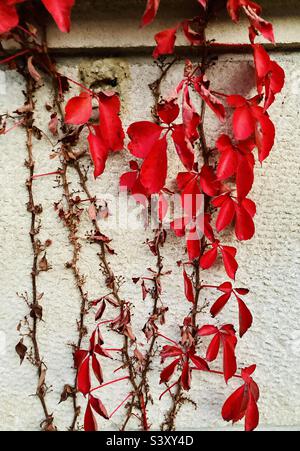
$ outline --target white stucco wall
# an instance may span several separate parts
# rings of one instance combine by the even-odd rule
[[[272,55],[285,68],[287,79],[285,89],[269,112],[277,127],[276,144],[269,159],[262,166],[256,165],[256,178],[252,196],[258,207],[255,239],[238,245],[239,269],[235,286],[245,286],[251,289],[248,301],[254,317],[254,325],[237,346],[239,367],[257,362],[256,378],[261,388],[261,429],[300,429],[300,348],[299,231],[299,155],[300,131],[299,126],[300,56],[297,51],[280,50]],[[30,218],[26,210],[27,194],[24,187],[27,173],[24,163],[26,154],[24,133],[19,129],[0,138],[1,153],[0,160],[1,179],[0,214],[0,430],[38,430],[42,415],[37,399],[33,395],[36,385],[36,371],[26,362],[20,367],[14,348],[18,340],[17,324],[27,310],[15,293],[30,291],[31,250],[28,234]],[[55,177],[45,177],[35,182],[35,195],[43,206],[41,238],[54,241],[47,254],[53,269],[39,277],[39,291],[44,293],[43,304],[45,322],[39,325],[42,354],[48,366],[48,382],[53,386],[48,401],[60,431],[67,428],[72,414],[71,401],[58,404],[64,383],[73,383],[73,375],[70,343],[76,339],[76,320],[79,309],[79,300],[71,272],[64,267],[71,255],[66,232],[52,206],[62,196],[61,189],[53,189]],[[79,30],[66,39],[67,47],[59,35],[49,31],[53,48],[64,47],[65,56],[58,59],[60,71],[78,80],[83,69],[122,67],[126,75],[118,86],[122,100],[122,117],[125,128],[133,121],[148,119],[153,99],[147,85],[157,78],[158,70],[148,55],[134,54],[129,37],[126,47],[132,49],[118,58],[107,59],[92,52],[90,56],[71,55],[80,48]],[[102,223],[103,230],[113,237],[113,246],[118,255],[110,258],[115,273],[126,277],[121,294],[134,304],[133,326],[137,333],[151,309],[151,300],[142,301],[140,287],[133,284],[131,278],[147,274],[145,269],[156,264],[144,242],[151,236],[151,231],[110,230],[111,219]],[[197,411],[187,404],[178,414],[177,429],[231,429],[220,417],[221,405],[237,384],[233,381],[226,387],[221,377],[195,373],[190,397],[198,403]],[[163,299],[169,308],[165,333],[177,339],[177,325],[189,309],[183,295],[182,278],[175,262],[184,255],[184,243],[170,234],[163,254],[165,268],[173,271],[164,281]],[[251,55],[221,55],[211,74],[216,90],[248,95],[253,87],[253,65]],[[84,241],[85,232],[91,229],[86,212],[82,218],[81,236],[83,247],[80,266],[87,279],[86,286],[91,300],[105,293],[95,248]],[[118,175],[126,170],[130,155],[125,151],[110,158],[104,175],[95,182],[90,169],[90,188],[98,197],[105,200],[109,194],[118,195]],[[2,70],[0,74],[0,113],[14,110],[23,104],[23,79],[15,72]],[[153,428],[158,428],[168,404],[168,396],[159,402],[158,370],[160,363],[156,355],[150,377],[154,405],[149,407],[149,415]],[[52,148],[46,140],[33,142],[37,174],[57,170],[58,161],[48,158]],[[49,120],[49,114],[43,106],[51,93],[46,83],[37,94],[36,122],[42,129]],[[82,33],[83,49],[120,47],[119,29],[112,20],[111,45],[108,41],[101,47],[101,28],[97,40],[84,45],[89,33]],[[111,408],[125,397],[127,388],[125,382],[103,391],[103,403],[107,399]],[[205,126],[209,140],[212,144],[221,130],[220,124],[208,112]],[[180,78],[183,63],[178,63],[171,71],[163,88],[164,93]],[[208,282],[224,282],[224,271],[218,267],[203,275]],[[110,422],[100,421],[100,428],[117,430],[123,414],[121,410]],[[236,306],[233,302],[220,317],[221,322],[237,320]],[[118,367],[118,361],[106,365],[105,373],[111,377],[111,369]],[[179,164],[171,161],[172,173],[179,171]],[[210,321],[207,308],[201,321]],[[91,328],[95,323],[91,314],[88,321]],[[295,39],[286,39],[286,44],[291,47]],[[74,175],[72,188],[78,189]],[[232,236],[224,235],[229,243]],[[145,342],[141,333],[138,341]]]

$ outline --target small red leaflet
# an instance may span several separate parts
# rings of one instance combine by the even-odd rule
[[[215,360],[219,354],[220,346],[222,343],[223,351],[223,366],[224,378],[227,383],[230,378],[233,377],[237,369],[236,359],[235,352],[235,348],[237,344],[237,339],[235,335],[235,330],[232,324],[227,324],[222,326],[218,329],[217,327],[209,325],[205,325],[198,330],[198,335],[203,336],[215,335],[207,349],[206,358],[207,361],[211,362]]]
[[[229,277],[234,280],[236,272],[238,268],[238,265],[235,258],[237,251],[235,247],[222,245],[219,240],[216,240],[210,244],[212,248],[205,252],[202,256],[200,260],[200,265],[202,269],[208,269],[213,266],[216,261],[219,251],[222,257],[225,269]]]
[[[227,0],[227,8],[229,13],[231,17],[234,22],[239,22],[239,12],[242,8],[248,19],[250,23],[249,34],[251,42],[253,42],[257,34],[260,33],[268,40],[274,43],[275,41],[272,24],[264,20],[260,16],[262,9],[258,4],[250,0]]]
[[[237,389],[225,402],[222,409],[222,416],[225,421],[231,421],[234,423],[245,417],[245,430],[249,432],[254,430],[257,426],[259,421],[259,413],[257,405],[257,401],[259,400],[259,388],[251,376],[256,368],[256,364],[242,370],[241,374],[244,381],[244,385]]]
[[[59,29],[63,32],[70,32],[70,19],[71,11],[75,3],[75,0],[41,0],[45,7],[49,12],[52,16],[56,23]],[[27,0],[1,0],[0,5],[0,34],[5,33],[16,27],[19,23],[19,19],[17,11],[15,5],[19,3],[23,3]]]
[[[160,383],[167,383],[171,378],[176,370],[176,369],[180,369],[181,375],[178,383],[181,384],[184,390],[188,390],[191,388],[192,370],[191,364],[194,364],[196,368],[205,371],[209,371],[208,365],[206,361],[200,357],[196,355],[194,346],[191,346],[186,352],[179,346],[168,346],[164,346],[161,352],[162,364],[168,358],[176,358],[169,365],[162,370],[160,377]]]
[[[254,55],[254,60],[256,72],[256,80],[257,84],[258,94],[262,94],[263,88],[265,91],[265,100],[264,109],[267,110],[273,103],[275,99],[275,95],[281,92],[284,85],[285,79],[285,73],[283,69],[276,62],[271,60],[268,54],[262,45],[256,44],[253,45]]]
[[[240,288],[233,288],[231,282],[224,282],[224,283],[215,288],[223,293],[215,302],[211,308],[210,312],[213,317],[217,316],[225,306],[233,294],[238,302],[239,316],[239,332],[241,338],[252,325],[253,319],[251,313],[245,303],[240,296],[243,295],[247,295],[249,291],[248,289]]]
[[[247,198],[240,201],[235,201],[229,192],[213,199],[212,205],[220,209],[216,223],[216,228],[218,232],[220,232],[230,225],[235,220],[235,231],[237,239],[241,241],[248,240],[254,236],[255,228],[253,218],[256,213],[256,206],[254,202]]]
[[[262,162],[267,158],[274,144],[275,136],[275,128],[267,112],[262,107],[258,106],[262,96],[257,96],[249,100],[248,100],[241,96],[237,95],[227,96],[227,104],[235,109],[233,117],[233,130],[236,139],[242,141],[252,137],[255,141],[256,145],[258,149],[259,161]]]
[[[220,157],[217,168],[217,176],[219,180],[226,180],[235,175],[235,177],[238,199],[243,200],[249,193],[252,187],[254,179],[254,171],[255,161],[253,151],[255,144],[253,140],[244,141],[234,145],[227,135],[221,135],[217,141],[216,146],[220,153]]]

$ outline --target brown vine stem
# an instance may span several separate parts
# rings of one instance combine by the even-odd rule
[[[164,232],[161,222],[158,228],[154,232],[154,237],[151,243],[156,256],[156,264],[157,272],[153,278],[154,287],[152,292],[153,304],[151,318],[159,318],[160,314],[158,306],[160,301],[161,285],[161,280],[163,268],[163,258],[161,254],[161,248],[163,247],[165,240],[165,230]],[[143,405],[143,409],[145,412],[145,420],[143,425],[145,430],[149,430],[146,414],[146,409],[150,399],[149,394],[148,375],[151,365],[153,357],[155,345],[157,340],[157,335],[154,330],[150,340],[150,344],[144,360],[137,394],[138,398],[142,400]],[[159,102],[161,93],[161,84],[169,72],[178,59],[176,56],[170,63],[160,65],[161,73],[157,80],[149,85],[149,86],[154,98],[154,106],[152,110],[152,114],[153,118],[156,123],[160,122],[157,112],[157,106]],[[129,407],[127,417],[123,425],[122,429],[124,431],[132,415],[135,400],[134,396]]]
[[[77,155],[74,153],[68,153],[68,146],[62,148],[61,154],[63,161],[63,169],[58,171],[61,177],[64,197],[67,205],[67,211],[62,210],[62,216],[69,233],[68,237],[72,250],[72,260],[66,264],[66,267],[72,271],[75,283],[79,293],[80,301],[80,310],[79,317],[77,321],[77,326],[78,336],[77,341],[73,346],[73,353],[80,349],[83,339],[87,334],[87,330],[85,324],[85,317],[88,311],[89,302],[87,293],[84,291],[85,277],[80,271],[78,264],[80,258],[81,244],[79,243],[77,234],[80,221],[81,211],[73,200],[72,194],[70,191],[70,183],[68,177],[68,169],[72,166],[73,158],[79,158],[83,155]],[[46,62],[45,70],[48,72],[52,79],[52,84],[54,92],[54,104],[60,116],[62,122],[64,125],[64,114],[62,106],[62,101],[58,92],[56,64],[51,58],[48,52],[48,49],[45,32],[44,34],[42,47]],[[66,384],[61,395],[61,401],[64,401],[70,397],[72,398],[73,408],[73,416],[69,431],[76,431],[78,419],[81,412],[81,408],[78,402],[77,383],[77,370],[76,372],[73,385]]]
[[[65,159],[63,166],[63,170],[61,175],[64,194],[67,204],[67,211],[64,212],[64,218],[66,226],[69,231],[69,241],[73,249],[72,260],[66,264],[66,267],[71,269],[73,274],[76,285],[79,292],[81,301],[79,318],[77,322],[78,336],[77,342],[74,346],[74,352],[80,349],[83,339],[87,334],[87,330],[85,326],[85,319],[88,309],[88,294],[84,291],[85,277],[80,272],[78,265],[78,263],[80,256],[81,244],[79,243],[77,233],[80,220],[81,211],[73,201],[69,188],[68,173],[69,165]],[[81,411],[77,398],[76,382],[77,380],[77,371],[76,373],[73,387],[66,385],[64,391],[65,396],[71,396],[73,401],[73,409],[74,413],[71,425],[69,429],[71,431],[75,431],[77,426],[77,421]]]
[[[197,316],[201,311],[203,309],[199,309],[199,305],[201,288],[200,267],[200,260],[205,250],[206,244],[206,238],[204,234],[201,240],[201,247],[200,256],[197,260],[193,262],[194,273],[193,277],[194,279],[195,301],[190,316],[194,339],[196,344],[197,334]],[[162,425],[162,429],[166,428],[167,430],[171,431],[175,430],[176,418],[183,403],[183,402],[188,399],[183,397],[183,390],[179,380],[177,385],[175,394],[172,397],[172,405]],[[204,125],[206,106],[205,101],[201,100],[201,120],[198,128],[200,140],[200,158],[205,164],[209,164],[209,157],[210,153],[207,144]],[[207,63],[208,49],[209,44],[206,39],[206,35],[205,31],[207,27],[209,19],[209,12],[207,12],[205,20],[203,24],[203,37],[204,43],[201,47],[202,56],[201,63],[201,73],[205,75]],[[209,197],[204,193],[204,213],[208,213],[209,203]]]
[[[124,333],[124,342],[122,352],[122,356],[125,368],[128,368],[129,374],[129,379],[133,389],[132,401],[130,404],[130,416],[127,415],[125,422],[122,427],[123,431],[126,426],[135,404],[136,404],[136,399],[141,415],[141,425],[144,430],[148,430],[148,425],[145,406],[145,401],[138,384],[136,371],[133,364],[133,360],[130,356],[129,350],[130,344],[129,338]],[[105,278],[106,278],[106,286],[110,289],[111,295],[115,300],[119,306],[121,314],[127,302],[120,298],[119,289],[119,284],[107,258],[107,251],[103,240],[99,240],[100,250],[98,254]],[[78,161],[74,161],[74,167],[79,177],[80,184],[91,204],[97,212],[97,207],[95,198],[91,193],[88,187],[86,174],[82,170]],[[95,233],[98,236],[102,236],[101,229],[97,220],[98,219],[92,219]]]
[[[28,200],[27,209],[31,216],[31,224],[29,232],[33,255],[31,275],[32,291],[32,304],[27,299],[26,301],[30,310],[30,316],[32,319],[32,327],[28,322],[29,332],[29,337],[31,341],[33,349],[33,353],[28,355],[28,358],[37,369],[38,373],[38,382],[36,394],[40,401],[45,417],[41,424],[43,431],[55,431],[56,429],[54,422],[53,414],[49,412],[46,399],[48,388],[46,384],[46,379],[47,367],[41,356],[38,334],[38,326],[39,322],[42,318],[42,307],[40,303],[42,296],[38,293],[37,280],[40,271],[49,269],[45,254],[41,261],[38,257],[45,251],[45,247],[40,241],[38,237],[40,230],[40,223],[38,216],[42,211],[41,205],[36,205],[33,190],[33,180],[35,165],[33,150],[33,142],[34,132],[33,128],[34,102],[34,97],[35,85],[29,74],[24,71],[23,74],[26,80],[26,101],[28,105],[32,106],[32,109],[26,113],[25,125],[27,138],[26,142],[27,152],[27,160],[25,164],[29,172],[29,177],[26,184],[28,195]]]

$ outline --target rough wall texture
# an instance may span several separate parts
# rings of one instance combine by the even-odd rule
[[[261,388],[261,429],[300,429],[300,360],[299,356],[300,338],[299,317],[300,313],[299,266],[299,176],[300,162],[298,148],[300,141],[299,118],[299,53],[276,53],[276,58],[286,71],[287,81],[285,89],[270,112],[278,130],[276,144],[271,156],[262,167],[256,166],[256,180],[252,195],[258,206],[256,221],[257,232],[253,241],[238,245],[240,269],[237,275],[237,286],[251,286],[250,305],[255,319],[253,327],[240,343],[238,350],[238,361],[240,366],[256,362],[258,366],[256,378]],[[28,237],[29,217],[25,205],[27,201],[24,185],[27,175],[24,165],[25,154],[24,133],[18,130],[1,138],[0,257],[0,430],[37,430],[42,416],[38,403],[33,394],[36,376],[34,370],[26,363],[21,367],[13,349],[19,337],[15,326],[27,310],[15,293],[30,290],[31,250]],[[52,205],[61,198],[60,188],[54,189],[54,177],[39,179],[35,184],[35,192],[44,209],[42,216],[42,238],[54,241],[47,255],[53,269],[49,272],[41,275],[39,291],[45,293],[43,301],[45,320],[40,326],[40,337],[42,353],[48,365],[48,380],[52,386],[49,401],[60,430],[68,428],[71,415],[71,402],[58,404],[63,385],[73,380],[70,343],[75,339],[75,325],[79,307],[78,295],[71,274],[64,266],[70,255],[66,231],[58,219]],[[115,273],[126,277],[121,293],[134,304],[134,324],[139,330],[151,308],[151,301],[142,302],[140,288],[133,284],[131,278],[145,274],[148,266],[154,266],[155,262],[144,243],[152,231],[139,228],[133,232],[125,229],[111,230],[114,212],[109,197],[118,193],[118,176],[127,168],[128,154],[124,152],[110,157],[106,174],[94,183],[90,168],[90,186],[100,199],[108,200],[112,216],[102,224],[103,230],[113,237],[113,246],[118,255],[110,257]],[[158,70],[149,57],[132,55],[119,58],[107,58],[68,56],[58,59],[60,71],[76,79],[82,78],[88,84],[93,84],[103,72],[117,76],[123,108],[122,115],[125,127],[135,120],[148,119],[153,100],[148,84],[157,78]],[[191,406],[184,406],[178,417],[177,427],[182,430],[227,428],[220,416],[220,410],[225,398],[237,384],[232,380],[226,388],[221,377],[196,373],[190,396],[197,401],[198,407],[196,413]],[[182,279],[174,263],[184,255],[184,244],[169,233],[167,245],[163,255],[165,268],[174,270],[166,279],[163,297],[170,310],[164,332],[176,338],[176,326],[189,308],[183,298]],[[226,92],[231,91],[248,95],[253,88],[253,65],[251,56],[226,54],[221,56],[211,71],[215,89]],[[99,271],[95,247],[84,244],[85,232],[90,229],[88,215],[84,212],[80,234],[84,248],[80,264],[82,271],[87,277],[87,287],[91,300],[104,293],[103,279]],[[0,112],[12,111],[23,104],[23,80],[14,72],[0,71]],[[47,140],[34,141],[34,152],[38,173],[56,171],[58,161],[49,158],[51,147]],[[158,372],[153,370],[150,379],[154,403],[149,412],[154,429],[159,426],[168,403],[167,397],[159,403]],[[42,129],[49,120],[49,115],[44,106],[50,93],[46,83],[38,92],[36,121]],[[110,405],[117,405],[126,393],[126,381],[103,392],[103,401],[110,398]],[[208,113],[205,125],[209,139],[213,144],[221,125]],[[180,77],[182,68],[179,62],[172,70],[163,88],[164,93]],[[207,281],[222,282],[224,276],[221,266],[205,276]],[[220,316],[220,322],[236,320],[236,309],[234,304]],[[100,422],[102,428],[118,429],[121,412],[109,423]],[[171,162],[172,171],[178,171],[177,162]],[[203,321],[210,321],[207,309],[203,315]],[[118,366],[117,362],[112,362],[106,371]],[[156,356],[152,369],[160,367]],[[74,176],[72,188],[78,189]],[[138,341],[145,342],[141,334]],[[230,242],[230,234],[224,238]],[[88,322],[93,325],[92,315]]]

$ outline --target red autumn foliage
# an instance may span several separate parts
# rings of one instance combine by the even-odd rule
[[[210,344],[207,349],[206,360],[210,362],[214,361],[217,357],[219,353],[221,344],[223,349],[223,366],[224,378],[227,383],[230,378],[233,377],[236,372],[237,368],[235,350],[237,343],[237,339],[235,335],[235,331],[233,325],[229,324],[221,326],[219,329],[217,327],[208,325],[202,326],[198,331],[198,335],[202,336],[207,336],[214,335]]]
[[[237,248],[220,243],[218,234],[233,224],[237,241],[251,240],[255,232],[254,219],[257,206],[248,197],[254,183],[255,147],[260,164],[269,156],[275,141],[275,127],[267,111],[283,88],[285,77],[284,71],[268,54],[262,45],[254,43],[258,33],[274,43],[273,26],[261,17],[262,8],[251,0],[227,0],[227,8],[232,21],[238,22],[242,11],[249,20],[249,36],[254,55],[257,95],[249,99],[239,95],[225,95],[214,91],[206,74],[206,60],[194,64],[187,58],[181,80],[168,96],[160,97],[153,112],[157,122],[139,121],[130,125],[127,132],[129,137],[128,149],[132,156],[142,161],[130,160],[130,171],[123,174],[120,179],[121,189],[127,188],[141,204],[140,194],[148,198],[153,194],[158,194],[159,220],[162,224],[169,206],[165,197],[172,192],[167,188],[169,164],[168,147],[170,142],[186,172],[177,173],[176,179],[182,205],[182,216],[173,220],[170,225],[176,236],[185,238],[188,260],[182,263],[184,292],[191,309],[180,328],[181,341],[163,347],[161,354],[162,364],[167,359],[173,359],[160,373],[160,383],[168,383],[176,373],[176,384],[185,391],[191,388],[193,370],[222,373],[226,382],[234,376],[243,379],[244,384],[227,399],[222,410],[223,420],[235,422],[245,417],[245,430],[250,431],[257,427],[259,419],[258,407],[259,389],[252,377],[256,365],[244,369],[236,376],[237,365],[235,352],[238,342],[233,324],[228,324],[218,327],[211,325],[198,326],[196,322],[199,307],[197,303],[202,288],[214,288],[222,293],[210,308],[211,315],[216,318],[232,297],[237,300],[239,315],[239,334],[241,338],[251,328],[253,317],[242,297],[248,293],[248,289],[234,288],[230,281],[217,286],[203,285],[199,269],[210,270],[221,256],[227,276],[234,280],[239,266],[236,259]],[[89,349],[77,349],[74,353],[74,365],[77,371],[77,390],[88,399],[83,425],[86,431],[97,431],[96,414],[108,420],[109,415],[101,400],[93,395],[94,391],[112,383],[133,377],[130,369],[131,361],[137,361],[143,371],[145,356],[138,349],[135,335],[132,329],[130,301],[113,300],[107,295],[94,302],[92,306],[97,306],[96,322],[105,314],[107,304],[120,310],[114,319],[103,321],[135,347],[132,356],[122,368],[130,375],[107,383],[104,379],[103,361],[111,356],[104,343],[99,324],[91,335]],[[123,150],[125,136],[120,117],[120,99],[117,94],[105,92],[96,93],[74,81],[84,91],[68,101],[65,110],[65,123],[77,139],[83,130],[88,131],[88,144],[96,178],[104,172],[109,153]],[[177,34],[181,31],[191,46],[214,45],[205,39],[207,8],[213,5],[206,0],[198,0],[199,15],[191,19],[185,18],[171,28],[159,32],[154,36],[157,44],[153,54],[159,66],[164,67],[164,56],[174,54]],[[215,161],[215,149],[208,147],[202,125],[206,105],[222,123],[226,120],[226,113],[223,101],[232,109],[233,138],[223,134],[216,141],[218,161]],[[41,0],[63,33],[70,31],[70,14],[76,0]],[[9,32],[19,26],[18,5],[27,0],[0,0],[0,34],[10,38]],[[167,307],[160,307],[150,318],[143,330],[148,341],[161,335],[158,328],[164,324]],[[31,55],[32,47],[20,53],[26,56],[27,70],[35,82],[40,81],[40,74],[34,65],[41,48],[38,44]],[[148,0],[141,25],[149,25],[157,15],[161,0]],[[197,354],[200,337],[213,336],[204,359]],[[55,72],[61,98],[67,92],[69,79]],[[223,372],[210,370],[207,363],[215,361],[222,349],[223,356]],[[97,231],[92,237],[94,241],[105,245],[109,253],[115,252],[108,246],[110,239]],[[145,399],[138,393],[144,429],[148,430]],[[58,120],[55,112],[48,126],[54,136],[58,135]],[[144,277],[141,282],[143,298],[154,296],[153,291],[147,287]],[[106,270],[106,286],[111,289],[116,282],[113,275]],[[150,269],[159,296],[162,290],[158,274]],[[92,120],[93,108],[99,112],[99,122]],[[157,256],[157,243],[148,242],[150,248]],[[134,394],[130,393],[113,413],[121,407]],[[93,223],[96,217],[95,209],[89,213]],[[100,387],[93,387],[95,379]],[[163,230],[164,244],[167,235]],[[198,158],[199,148],[203,158]]]
[[[91,158],[94,164],[94,178],[99,177],[104,171],[108,155],[110,151],[115,152],[123,149],[125,137],[120,117],[119,116],[121,107],[119,97],[114,93],[106,93],[94,94],[90,91],[84,91],[78,96],[71,98],[68,102],[65,109],[65,123],[75,125],[83,125],[87,124],[89,128],[88,140]],[[92,115],[93,106],[92,101],[94,97],[97,101],[99,110],[99,125],[88,125]]]
[[[283,69],[276,62],[271,60],[270,57],[262,45],[258,44],[253,45],[254,53],[254,60],[256,72],[256,78],[258,94],[261,95],[264,89],[265,91],[265,98],[264,109],[266,110],[272,105],[275,100],[275,95],[281,92],[284,85],[285,78],[285,74]]]
[[[48,11],[52,16],[56,23],[59,29],[63,32],[70,32],[70,19],[71,11],[75,3],[75,0],[41,0],[42,3]],[[0,5],[0,34],[8,32],[17,26],[19,22],[18,11],[17,13],[16,4],[23,3],[27,0],[1,0]]]
[[[234,135],[237,140],[243,141],[252,137],[254,140],[258,150],[259,161],[262,162],[268,157],[270,152],[273,147],[275,138],[275,128],[267,112],[262,107],[258,105],[261,99],[261,95],[248,100],[239,95],[227,96],[227,102],[230,107],[234,108],[233,121],[233,127]]]
[[[256,213],[256,206],[254,202],[247,198],[240,201],[235,201],[229,192],[216,198],[212,202],[213,206],[220,209],[216,223],[216,230],[220,232],[230,225],[234,220],[235,224],[235,233],[238,240],[242,241],[251,239],[254,235],[255,231],[255,225],[254,227],[253,217]]]
[[[207,362],[202,358],[196,355],[195,347],[191,346],[186,352],[179,346],[170,346],[168,345],[163,347],[163,349],[160,354],[162,363],[169,358],[175,358],[168,366],[163,369],[160,375],[160,383],[167,383],[171,378],[177,369],[179,369],[181,374],[178,383],[180,383],[184,390],[190,390],[191,386],[192,376],[192,365],[194,365],[197,369],[205,371],[210,371]]]
[[[202,255],[200,259],[200,265],[202,269],[208,269],[212,267],[215,263],[219,253],[221,254],[226,272],[229,277],[234,280],[235,278],[236,272],[238,268],[238,264],[235,258],[237,251],[235,247],[230,246],[222,245],[219,240],[216,240],[210,244],[211,248]]]
[[[211,308],[210,312],[213,317],[217,316],[225,306],[231,297],[233,294],[238,302],[239,315],[240,335],[241,338],[245,334],[252,324],[253,319],[251,313],[246,305],[240,296],[248,294],[249,290],[242,288],[233,288],[231,282],[224,282],[224,283],[215,288],[223,293],[215,302]]]
[[[242,370],[241,374],[244,384],[233,393],[225,402],[222,409],[222,416],[225,421],[231,421],[234,423],[245,417],[245,430],[249,432],[254,430],[258,426],[259,420],[259,413],[257,405],[257,402],[259,398],[259,389],[256,383],[251,376],[256,368],[256,364]]]

